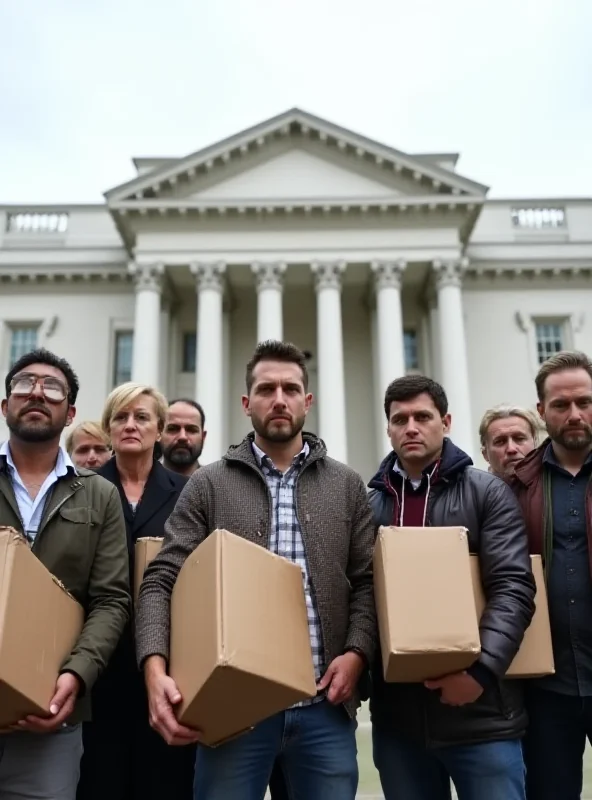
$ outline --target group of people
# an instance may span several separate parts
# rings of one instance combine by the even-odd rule
[[[70,364],[44,349],[28,353],[10,368],[2,407],[10,437],[0,448],[0,524],[14,527],[27,538],[34,553],[82,604],[86,620],[79,640],[58,678],[48,717],[26,717],[0,736],[0,800],[151,800],[262,800],[269,786],[273,800],[354,800],[357,790],[356,712],[362,699],[370,699],[374,759],[386,800],[451,800],[451,780],[460,800],[579,800],[582,789],[582,763],[586,738],[592,737],[592,549],[592,362],[581,352],[560,352],[542,365],[536,379],[537,412],[504,405],[485,412],[479,433],[489,471],[478,470],[449,437],[452,421],[444,387],[422,375],[398,377],[385,390],[384,410],[391,449],[367,487],[355,470],[329,457],[322,439],[304,430],[311,403],[305,354],[289,343],[272,341],[259,344],[247,366],[242,404],[253,430],[217,462],[198,466],[206,433],[204,411],[193,399],[168,402],[155,388],[130,382],[115,389],[107,399],[100,424],[87,422],[72,428],[62,449],[61,433],[73,424],[79,383]],[[225,528],[300,565],[318,694],[256,725],[253,730],[215,748],[200,745],[200,732],[179,724],[174,711],[182,698],[168,671],[171,593],[184,560],[215,528]],[[383,680],[374,600],[372,563],[375,537],[379,525],[467,527],[471,552],[478,555],[487,604],[480,623],[481,655],[470,669],[420,684],[388,684]],[[536,589],[529,558],[534,552],[543,556],[554,649],[555,675],[530,681],[504,680],[534,614]],[[164,537],[163,549],[147,568],[135,609],[130,598],[135,541],[141,536]]]

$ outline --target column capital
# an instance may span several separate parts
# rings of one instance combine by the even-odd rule
[[[378,291],[384,288],[394,288],[400,290],[402,285],[403,274],[408,263],[401,259],[396,261],[373,261],[371,264],[371,270],[374,275],[375,287]]]
[[[224,289],[224,277],[226,270],[226,265],[224,261],[206,263],[194,262],[189,264],[190,270],[195,279],[198,290],[205,289],[215,290],[222,293]]]
[[[432,266],[435,277],[436,287],[438,290],[450,286],[461,287],[463,276],[467,269],[469,263],[468,258],[460,258],[462,259],[438,260],[433,261]]]
[[[315,279],[315,287],[317,291],[326,288],[331,288],[339,290],[341,287],[341,277],[346,270],[346,261],[337,261],[335,262],[312,262],[311,269]]]
[[[149,264],[140,264],[133,261],[128,264],[128,274],[132,275],[136,291],[150,291],[161,292],[165,267],[164,263],[160,262]]]
[[[251,265],[251,270],[256,278],[256,285],[257,291],[262,291],[268,289],[282,290],[283,285],[283,277],[288,266],[282,262],[272,262],[268,263],[256,262]]]

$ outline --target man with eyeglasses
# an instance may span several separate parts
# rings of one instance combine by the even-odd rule
[[[37,558],[57,577],[84,608],[86,621],[80,636],[58,678],[48,718],[31,716],[16,722],[12,732],[0,734],[0,798],[7,800],[75,800],[82,746],[81,721],[90,718],[90,689],[107,663],[131,614],[127,542],[122,508],[116,487],[92,471],[75,467],[59,441],[64,428],[73,422],[79,382],[69,363],[45,350],[34,350],[15,362],[5,379],[6,398],[2,402],[2,410],[10,435],[0,448],[0,526],[11,526],[24,535]]]

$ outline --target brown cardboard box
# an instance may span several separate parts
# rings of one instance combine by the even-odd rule
[[[420,682],[465,669],[477,659],[480,653],[479,631],[474,601],[467,533],[466,529],[458,527],[404,528],[380,527],[374,554],[374,583],[384,674],[386,682]]]
[[[29,715],[48,716],[50,702],[54,694],[56,682],[61,668],[69,656],[80,635],[84,621],[84,610],[64,589],[31,551],[26,540],[13,528],[0,528],[0,730]]]
[[[203,731],[203,743],[213,746],[248,730],[255,724],[303,699],[315,696],[316,688],[301,571],[300,567],[226,530],[215,530],[189,557],[180,572],[172,594],[170,671],[184,699],[178,713],[180,722]]]
[[[161,549],[164,539],[155,537],[142,537],[137,539],[135,546],[134,557],[134,602],[137,604],[140,588],[146,568],[150,562],[154,559]]]
[[[542,559],[540,555],[532,555],[531,559],[537,590],[535,601],[536,608],[532,621],[526,632],[521,646],[505,675],[509,678],[533,678],[555,673],[547,598]],[[478,618],[482,615],[486,603],[481,582],[478,557],[472,554],[471,559],[471,566],[474,586],[475,600]]]

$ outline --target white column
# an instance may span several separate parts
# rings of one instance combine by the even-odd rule
[[[319,434],[326,444],[329,456],[340,461],[347,463],[347,430],[345,396],[344,362],[341,303],[341,277],[346,265],[342,262],[332,263],[315,263],[311,265],[315,280],[317,301],[318,393],[319,391],[318,406]]]
[[[135,288],[136,292],[132,368],[132,380],[141,383],[156,387],[160,385],[160,369],[159,365],[161,345],[160,338],[160,322],[162,278],[164,274],[164,264],[160,263],[147,265],[134,263],[129,264],[128,270],[134,277]]]
[[[196,263],[190,264],[190,270],[195,276],[198,293],[197,314],[197,355],[195,399],[204,407],[208,433],[201,463],[206,464],[218,460],[224,453],[224,398],[223,303],[224,277],[226,265],[222,262],[208,264]]]
[[[468,262],[464,260],[435,261],[433,265],[436,281],[438,300],[439,333],[440,343],[440,365],[441,381],[449,400],[449,409],[452,417],[451,438],[458,446],[470,455],[473,455],[474,432],[472,427],[470,391],[462,296],[462,276]]]
[[[257,299],[257,343],[270,339],[283,340],[283,277],[286,270],[286,263],[254,263],[251,268],[256,277]]]
[[[382,397],[388,385],[395,379],[404,375],[406,371],[405,366],[404,339],[401,299],[401,289],[403,274],[407,263],[401,260],[396,262],[372,262],[371,268],[374,275],[376,295],[377,344],[378,352],[378,371]],[[384,440],[384,454],[391,450],[388,440]]]

